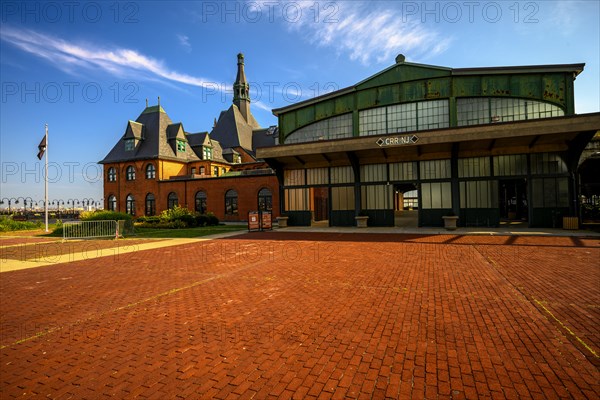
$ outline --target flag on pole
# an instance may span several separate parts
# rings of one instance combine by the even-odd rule
[[[39,151],[37,155],[37,157],[40,161],[41,160],[43,156],[46,149],[46,136],[44,136],[44,137],[38,146]]]

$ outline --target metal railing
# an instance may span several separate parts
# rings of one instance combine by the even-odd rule
[[[84,239],[93,238],[110,237],[117,238],[122,235],[120,233],[118,220],[103,220],[99,221],[85,221],[63,222],[63,240],[74,239]]]

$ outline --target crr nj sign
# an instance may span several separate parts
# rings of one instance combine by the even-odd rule
[[[379,138],[375,143],[380,147],[393,146],[402,145],[407,145],[416,143],[418,141],[418,137],[415,135],[406,135],[404,136],[396,136],[383,138]]]

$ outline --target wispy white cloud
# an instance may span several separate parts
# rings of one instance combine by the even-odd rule
[[[179,43],[187,53],[191,53],[192,49],[192,47],[189,41],[189,37],[186,35],[181,34],[177,34],[177,38],[179,42]]]
[[[105,49],[89,43],[72,43],[65,40],[31,30],[3,26],[0,30],[0,39],[18,48],[33,55],[44,59],[57,68],[71,74],[77,74],[77,69],[86,68],[92,70],[100,70],[119,77],[132,77],[153,80],[176,82],[217,91],[231,90],[231,85],[179,72],[168,67],[162,61],[145,55],[135,50],[124,48]]]
[[[342,1],[323,3],[316,3],[312,0],[294,1],[295,9],[301,9],[300,18],[296,18],[297,14],[292,18],[281,18],[289,30],[297,33],[314,45],[333,49],[339,54],[347,54],[350,59],[364,64],[393,62],[394,57],[400,53],[406,54],[408,59],[430,58],[447,50],[453,39],[422,23],[419,18],[409,18],[402,14],[402,8],[395,2],[376,2]],[[266,8],[269,2],[265,2]]]

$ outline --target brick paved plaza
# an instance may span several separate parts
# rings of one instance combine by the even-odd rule
[[[600,242],[596,239],[557,237],[358,234],[266,232],[173,246],[0,273],[1,323],[0,398],[44,397],[55,398],[255,398],[469,398],[596,398],[600,397]]]

